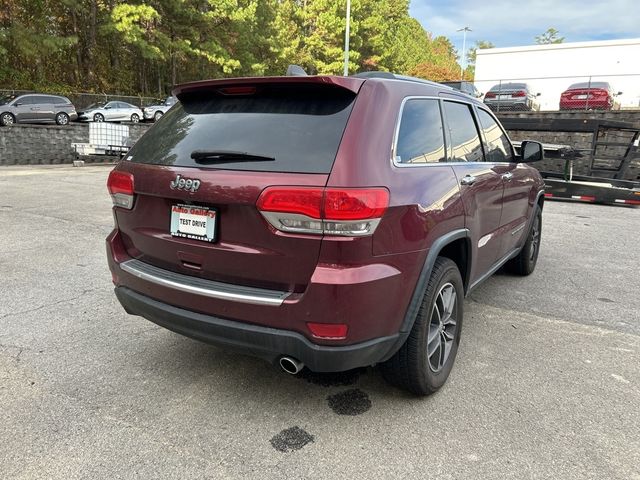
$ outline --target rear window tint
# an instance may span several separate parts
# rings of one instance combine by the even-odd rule
[[[491,87],[490,91],[494,91],[517,90],[527,90],[527,84],[523,83],[506,83],[502,84],[498,84]]]
[[[306,173],[330,173],[355,97],[355,93],[339,88],[326,86],[298,85],[263,85],[253,95],[223,95],[214,91],[185,94],[181,96],[180,103],[170,110],[139,140],[131,151],[131,161],[139,163],[219,169]],[[274,158],[274,161],[251,160],[218,162],[196,161],[191,158],[191,152],[198,151],[233,151]]]

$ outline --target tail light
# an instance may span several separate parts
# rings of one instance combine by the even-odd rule
[[[258,209],[267,221],[275,228],[283,232],[348,236],[364,236],[373,234],[389,204],[389,191],[384,188],[355,188],[351,189],[310,187],[269,187],[262,192],[256,204]]]
[[[109,175],[107,183],[107,187],[112,198],[113,204],[114,206],[128,209],[132,209],[134,201],[134,178],[131,173],[113,170]]]
[[[485,98],[490,98],[488,99],[496,98],[496,94],[492,92],[488,92],[485,94]]]
[[[608,92],[607,90],[599,89],[592,89],[590,93],[594,96],[603,96],[608,97]]]
[[[526,92],[524,91],[516,91],[511,94],[512,97],[524,97],[526,96]]]

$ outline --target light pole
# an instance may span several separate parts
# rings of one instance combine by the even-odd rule
[[[460,79],[463,80],[464,76],[464,72],[466,61],[466,36],[467,32],[471,32],[473,30],[466,26],[456,31],[459,32],[463,31],[463,44],[462,53],[461,70]]]
[[[349,60],[349,48],[350,26],[350,12],[351,0],[347,0],[346,19],[345,41],[344,52],[344,73],[343,71],[344,76],[348,76]]]

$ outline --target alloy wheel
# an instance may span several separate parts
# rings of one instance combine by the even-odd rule
[[[529,256],[529,261],[534,261],[536,257],[539,248],[540,236],[540,218],[537,214],[534,219],[531,235],[531,242]]]
[[[456,338],[457,318],[457,293],[455,288],[452,283],[447,283],[440,288],[436,296],[432,309],[428,331],[427,344],[427,354],[430,369],[434,372],[439,372],[446,363],[449,357],[454,339]]]

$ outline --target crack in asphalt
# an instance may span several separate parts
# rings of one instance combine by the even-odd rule
[[[0,315],[0,319],[3,319],[12,316],[31,313],[37,311],[41,310],[45,308],[61,304],[71,302],[78,299],[82,297],[88,293],[94,292],[103,289],[101,288],[94,288],[92,289],[87,289],[83,290],[80,294],[70,298],[48,303],[35,307],[28,309],[15,312],[5,313],[7,314]]]
[[[22,347],[17,345],[1,344],[0,345],[0,349],[5,350],[15,349],[18,350],[18,353],[14,355],[8,355],[12,358],[17,362],[20,362],[20,357],[24,350],[28,350],[28,348],[26,347]]]

